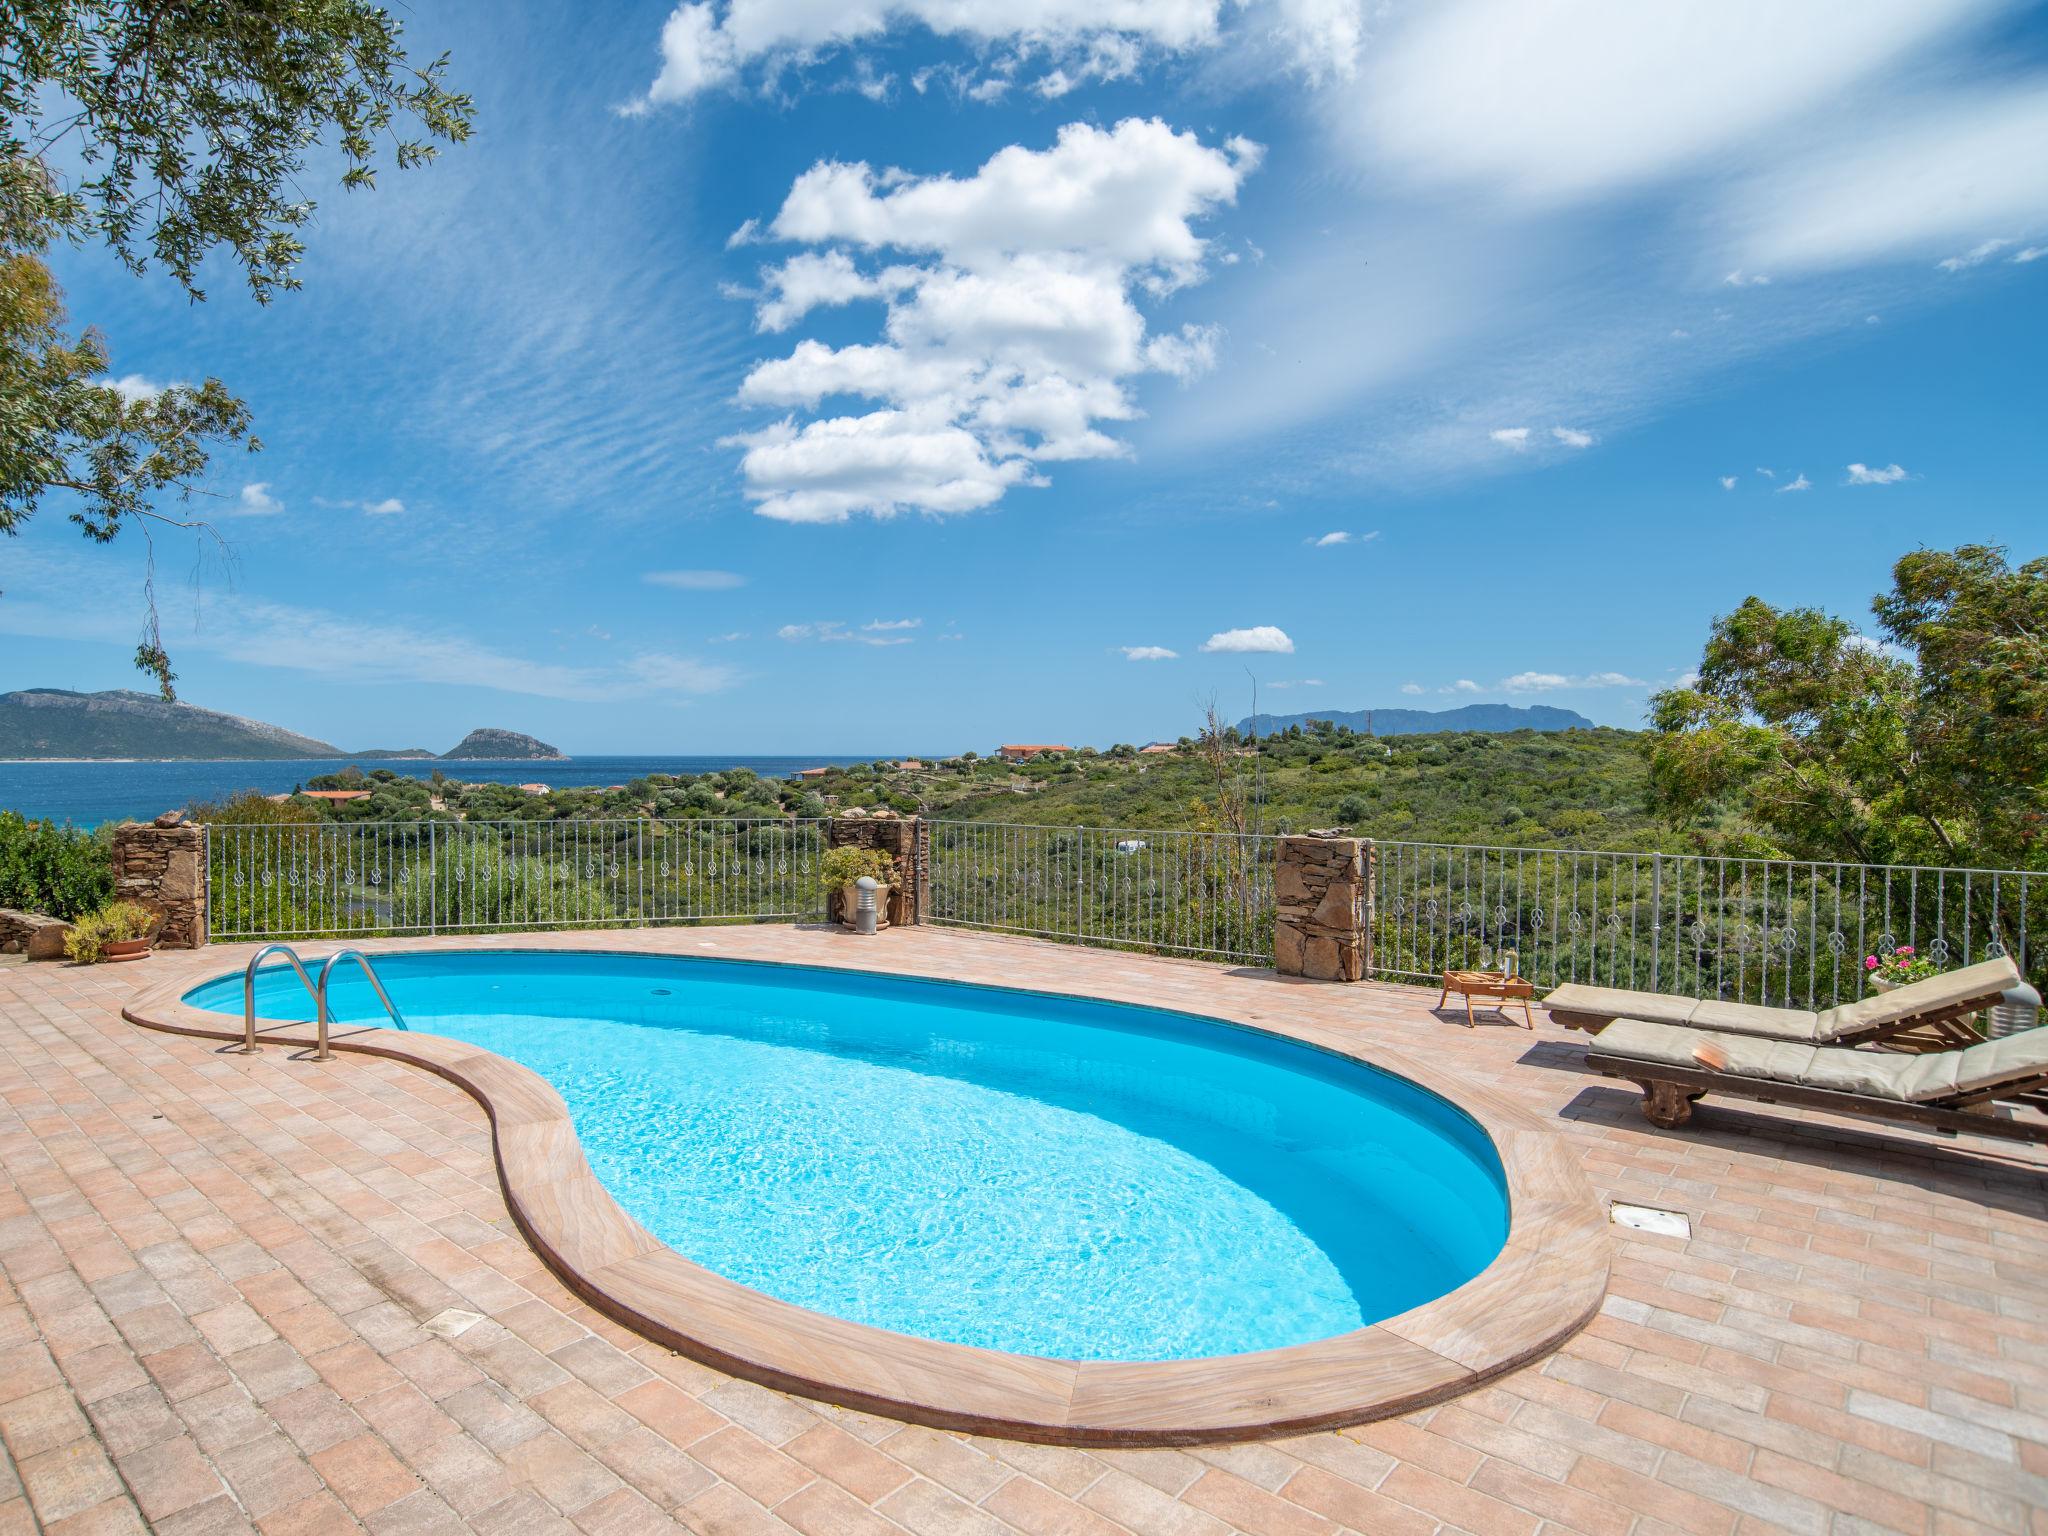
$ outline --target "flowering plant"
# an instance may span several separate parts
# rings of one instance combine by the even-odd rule
[[[1939,968],[1932,960],[1920,956],[1914,946],[1898,946],[1889,953],[1881,956],[1873,954],[1866,957],[1864,967],[1868,978],[1898,985],[1919,981],[1938,974]]]

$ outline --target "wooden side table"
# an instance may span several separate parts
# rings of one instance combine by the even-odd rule
[[[1497,971],[1467,970],[1449,970],[1443,974],[1443,988],[1437,1007],[1443,1009],[1453,991],[1464,997],[1467,1028],[1477,1027],[1472,1004],[1474,997],[1494,1001],[1496,1010],[1507,1019],[1506,1004],[1518,1000],[1524,1012],[1525,1028],[1533,1031],[1533,1017],[1530,1007],[1535,985],[1524,977]]]

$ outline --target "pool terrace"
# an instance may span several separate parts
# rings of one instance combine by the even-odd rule
[[[590,945],[863,966],[1219,1011],[1267,1012],[1500,1098],[1550,1128],[1599,1198],[1685,1213],[1690,1238],[1608,1227],[1609,1287],[1596,1317],[1555,1351],[1454,1398],[1376,1423],[1239,1444],[1121,1450],[1046,1446],[902,1423],[729,1378],[617,1326],[569,1292],[515,1230],[502,1195],[487,1116],[464,1091],[413,1067],[356,1055],[318,1064],[276,1047],[252,1058],[129,1025],[120,1015],[148,987],[234,968],[249,948],[230,944],[126,967],[0,967],[0,1440],[7,1452],[0,1530],[648,1530],[857,1532],[1695,1532],[2048,1531],[2048,1158],[2041,1150],[1712,1099],[1683,1134],[1645,1124],[1633,1089],[1584,1070],[1584,1038],[1549,1025],[1465,1027],[1430,1011],[1436,994],[1398,985],[1288,983],[1256,970],[916,926],[864,941],[818,927],[771,926],[519,934],[519,945]],[[445,937],[365,941],[367,949],[477,943]]]

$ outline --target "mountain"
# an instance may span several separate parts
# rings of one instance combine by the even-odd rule
[[[1362,711],[1321,711],[1283,716],[1263,714],[1239,723],[1238,730],[1249,735],[1255,727],[1262,737],[1298,724],[1305,728],[1318,720],[1351,727],[1355,732],[1389,736],[1456,731],[1500,733],[1522,730],[1557,731],[1595,728],[1594,722],[1575,712],[1551,706],[1519,706],[1499,704],[1475,704],[1444,711],[1431,711],[1397,708]]]
[[[377,749],[350,754],[329,743],[265,723],[129,690],[86,693],[56,689],[34,689],[0,695],[0,759],[252,760],[317,759],[564,760],[557,748],[524,734],[495,728],[474,729],[453,750],[441,755],[426,749]]]
[[[565,760],[565,755],[556,748],[528,735],[496,728],[479,728],[472,731],[450,751],[442,755],[444,760]]]
[[[329,758],[343,755],[333,745],[268,724],[128,690],[85,693],[54,689],[34,689],[0,695],[0,758],[253,759]]]

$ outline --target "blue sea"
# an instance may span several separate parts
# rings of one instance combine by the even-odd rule
[[[543,782],[556,787],[609,785],[651,774],[692,775],[745,767],[764,777],[784,777],[809,767],[846,765],[877,760],[875,755],[814,756],[609,756],[550,761],[309,759],[304,760],[0,762],[0,809],[85,826],[121,819],[145,819],[192,802],[218,800],[242,791],[287,792],[318,776],[338,772],[354,763],[366,770],[384,768],[425,780],[438,768],[450,778],[476,782]]]

